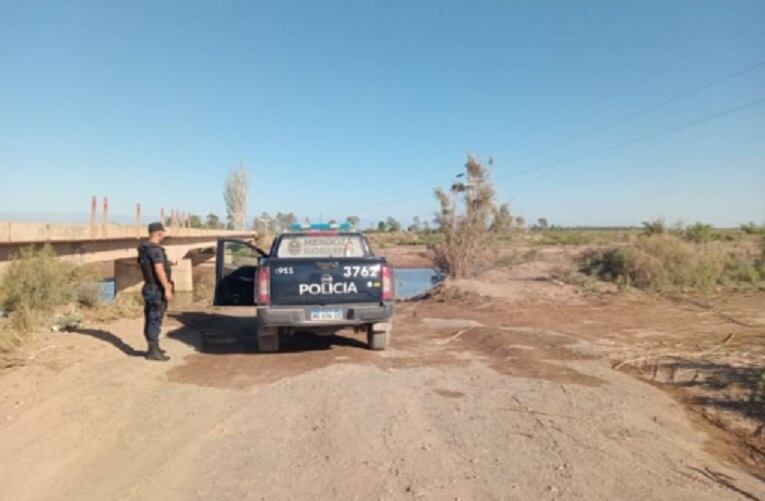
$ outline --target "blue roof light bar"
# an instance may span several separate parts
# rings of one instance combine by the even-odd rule
[[[330,231],[335,230],[344,231],[348,231],[352,229],[351,225],[348,223],[343,223],[339,224],[335,223],[319,223],[305,224],[295,223],[290,225],[290,229],[294,231]]]

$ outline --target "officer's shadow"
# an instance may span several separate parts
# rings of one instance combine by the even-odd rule
[[[141,357],[145,356],[145,351],[140,351],[135,349],[120,338],[111,332],[99,329],[77,328],[72,330],[69,332],[90,336],[104,342],[109,343],[126,355],[129,356]]]

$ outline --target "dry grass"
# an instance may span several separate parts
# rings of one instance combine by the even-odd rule
[[[8,319],[6,318],[0,318],[0,353],[11,351],[13,349],[19,344],[21,340],[15,329],[12,328]]]
[[[105,302],[101,302],[82,311],[88,320],[98,322],[108,322],[123,318],[134,318],[142,315],[143,311],[143,300],[140,293],[122,293],[116,297],[113,301]]]
[[[3,346],[15,346],[28,333],[38,328],[50,318],[55,306],[72,303],[92,305],[97,303],[97,296],[90,284],[90,277],[81,267],[58,260],[52,248],[48,245],[41,247],[28,247],[21,250],[19,256],[10,264],[0,280],[0,307],[8,313],[4,328]]]

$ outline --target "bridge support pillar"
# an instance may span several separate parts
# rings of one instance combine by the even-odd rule
[[[114,261],[115,296],[125,292],[140,292],[143,282],[143,277],[139,266],[135,258],[128,258],[124,259],[118,259]]]
[[[188,258],[178,260],[172,268],[172,276],[175,286],[175,292],[193,292],[193,282],[192,259]]]

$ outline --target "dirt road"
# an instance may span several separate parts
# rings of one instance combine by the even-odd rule
[[[614,369],[602,358],[605,346],[564,331],[505,322],[500,312],[475,307],[468,321],[435,302],[402,304],[391,349],[382,353],[364,350],[362,339],[348,332],[337,338],[294,337],[280,354],[258,354],[249,338],[251,323],[246,311],[195,309],[173,313],[167,324],[170,364],[150,363],[141,358],[140,320],[127,320],[68,333],[44,335],[24,355],[25,364],[0,371],[0,500],[18,500],[359,499],[607,499],[740,500],[765,499],[765,482],[707,452],[710,437],[692,424],[686,410],[660,390]]]

